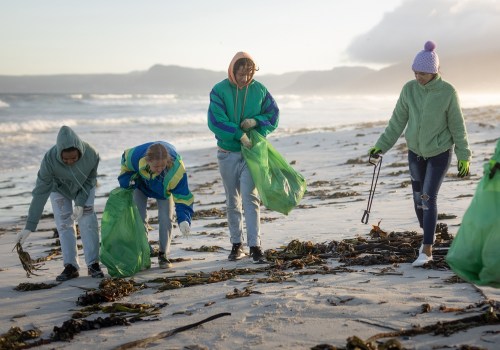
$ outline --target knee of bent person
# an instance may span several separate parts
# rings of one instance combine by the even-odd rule
[[[92,214],[94,211],[94,206],[84,206],[83,209],[84,209],[83,212],[84,215]]]

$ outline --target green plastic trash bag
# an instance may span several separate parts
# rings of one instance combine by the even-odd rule
[[[113,277],[129,277],[142,270],[151,267],[150,253],[150,249],[147,237],[147,232],[144,224],[133,198],[133,193],[134,189],[115,188],[110,194],[105,206],[101,221],[101,242],[100,257],[101,261],[107,268],[109,274]]]
[[[247,164],[263,205],[269,209],[287,215],[292,209],[298,205],[306,190],[306,181],[302,175],[291,167],[284,157],[279,153],[275,149],[266,138],[254,130],[250,130],[249,135],[252,142],[252,148],[247,148],[242,146],[242,152]]]
[[[500,288],[500,172],[490,180],[488,163],[484,165],[485,173],[478,185],[474,196],[463,217],[461,225],[446,256],[446,262],[459,277],[474,284]]]

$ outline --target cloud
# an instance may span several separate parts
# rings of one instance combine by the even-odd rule
[[[380,23],[368,32],[355,38],[347,48],[346,53],[349,61],[358,63],[389,64],[411,61],[417,52],[423,49],[426,40],[433,40],[437,45],[437,51],[441,58],[446,57],[476,55],[495,55],[500,56],[500,46],[497,41],[500,34],[500,3],[495,0],[407,0],[392,12],[386,13]]]

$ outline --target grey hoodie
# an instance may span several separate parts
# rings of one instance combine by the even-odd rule
[[[58,192],[69,199],[74,200],[76,206],[83,206],[87,200],[89,192],[96,185],[97,169],[99,161],[99,156],[95,149],[89,144],[81,140],[75,132],[69,126],[62,126],[57,137],[57,143],[45,154],[38,172],[36,184],[32,192],[33,197],[29,209],[28,216],[25,228],[31,231],[35,231],[43,211],[45,205],[51,192]],[[62,151],[72,147],[77,148],[80,152],[81,156],[79,160],[71,165],[67,165],[62,161],[61,154]]]

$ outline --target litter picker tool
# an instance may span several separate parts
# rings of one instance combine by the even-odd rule
[[[373,171],[371,186],[368,201],[367,208],[364,212],[363,216],[361,220],[362,223],[367,224],[368,222],[370,212],[377,183],[378,181],[383,156],[381,154],[369,155],[369,163],[374,166]]]

